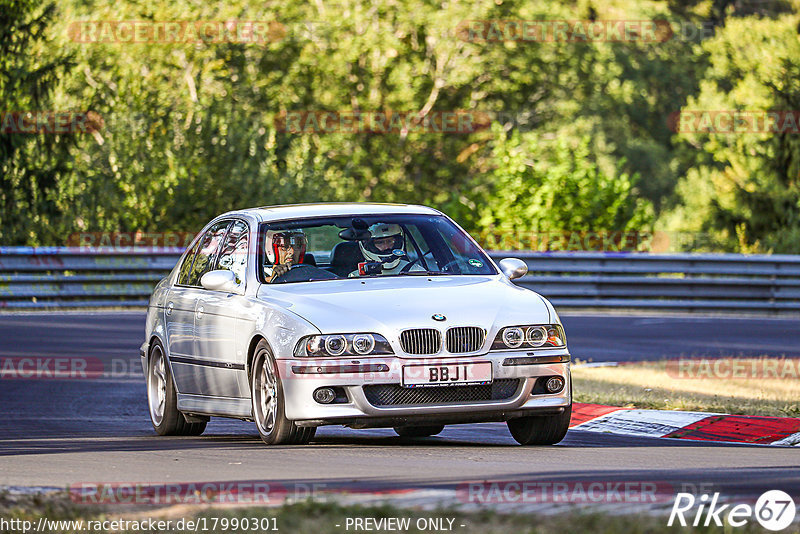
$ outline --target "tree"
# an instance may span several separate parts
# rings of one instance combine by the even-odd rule
[[[795,112],[781,115],[785,119],[797,118],[800,107],[800,42],[798,32],[799,17],[794,13],[772,19],[752,17],[728,20],[715,36],[702,44],[710,57],[710,67],[697,96],[681,111],[698,119],[678,136],[684,143],[684,157],[693,163],[679,186],[683,202],[668,219],[673,229],[710,232],[720,247],[730,250],[796,253],[800,248],[800,139],[798,127],[781,120],[777,131],[764,122],[767,111]],[[723,133],[706,132],[701,128],[703,112],[721,110],[746,112],[750,118],[761,117],[757,123],[751,121],[741,132]]]
[[[506,139],[497,143],[494,154],[497,165],[491,176],[492,192],[480,209],[480,230],[484,233],[523,232],[632,231],[650,231],[653,215],[652,205],[637,195],[635,188],[638,178],[622,172],[612,175],[605,174],[593,160],[588,137],[575,142],[562,139],[547,142],[534,132],[522,134],[515,132]]]
[[[3,245],[49,243],[56,241],[60,221],[57,205],[59,176],[67,170],[69,145],[73,142],[69,135],[22,133],[10,130],[0,132],[0,241]],[[60,77],[68,71],[72,63],[70,57],[54,50],[49,44],[48,30],[56,14],[55,3],[41,4],[36,0],[0,0],[0,100],[3,104],[2,115],[28,112],[47,111]]]

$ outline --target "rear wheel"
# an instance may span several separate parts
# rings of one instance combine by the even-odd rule
[[[261,340],[257,346],[255,352],[250,380],[253,417],[262,440],[269,445],[292,444],[307,444],[313,437],[316,431],[316,427],[299,427],[286,418],[284,397],[282,383],[273,357],[265,341]]]
[[[560,442],[565,436],[568,430],[571,417],[571,405],[560,414],[549,416],[535,416],[515,418],[508,421],[507,424],[510,432],[516,441],[522,445],[551,445]]]
[[[428,426],[406,426],[394,427],[394,431],[401,437],[426,437],[436,435],[443,431],[445,425],[430,425]]]
[[[207,422],[188,423],[182,413],[177,410],[177,394],[161,343],[157,340],[152,343],[149,354],[147,381],[148,401],[151,421],[156,432],[160,435],[176,435],[193,436],[202,434],[206,427]]]

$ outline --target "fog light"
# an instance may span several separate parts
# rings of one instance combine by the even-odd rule
[[[557,393],[561,391],[564,387],[564,378],[557,376],[549,378],[546,382],[545,387],[549,393]]]
[[[313,394],[313,397],[316,402],[323,404],[328,404],[332,403],[336,399],[336,395],[335,391],[331,388],[327,387],[317,389]]]

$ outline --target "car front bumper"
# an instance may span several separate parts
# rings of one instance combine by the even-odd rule
[[[286,417],[301,426],[317,426],[329,424],[343,424],[354,427],[397,426],[407,424],[450,424],[489,421],[501,421],[528,415],[560,414],[572,404],[569,354],[566,349],[550,350],[506,351],[466,357],[402,358],[369,358],[281,359],[277,362],[283,385]],[[399,404],[375,403],[374,397],[366,393],[365,386],[385,385],[397,392],[402,382],[402,367],[407,365],[472,363],[479,362],[492,362],[492,382],[508,384],[513,393],[496,400],[478,398],[465,401],[435,400],[449,395],[435,393],[421,396],[425,401],[410,403],[406,401]],[[340,388],[346,392],[347,400],[339,403],[321,404],[314,400],[313,393],[320,387]],[[541,377],[560,376],[566,381],[562,391],[552,394],[543,391]],[[543,359],[542,363],[526,363],[519,365],[508,365],[508,358],[526,358],[527,362]],[[417,388],[426,390],[476,387],[458,385]],[[383,363],[389,370],[374,370]]]

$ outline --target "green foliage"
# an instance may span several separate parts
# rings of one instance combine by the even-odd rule
[[[286,37],[264,46],[233,44],[187,44],[83,45],[77,48],[88,66],[83,76],[71,80],[67,95],[79,94],[109,121],[100,141],[86,138],[76,176],[84,191],[78,199],[82,227],[89,230],[128,228],[193,230],[219,212],[242,206],[330,200],[354,200],[436,202],[435,197],[467,172],[454,158],[463,148],[464,138],[432,134],[382,135],[332,133],[294,134],[279,131],[274,127],[276,115],[285,110],[395,110],[427,113],[434,103],[442,110],[457,109],[463,97],[450,98],[452,83],[469,90],[471,69],[453,68],[460,50],[472,45],[461,40],[435,38],[453,21],[471,16],[471,8],[454,8],[449,12],[433,5],[421,6],[418,12],[395,12],[387,5],[365,3],[348,5],[325,4],[324,13],[311,6],[285,6],[278,14],[265,7],[192,5],[193,17],[199,20],[280,20],[287,30]],[[126,20],[172,20],[185,18],[185,6],[98,3],[86,12],[75,6],[74,18]]]
[[[68,137],[57,135],[17,134],[0,134],[0,243],[44,243],[58,241],[57,230],[60,220],[57,204],[57,185],[68,164]],[[58,79],[70,66],[70,58],[49,47],[48,28],[55,17],[55,4],[40,5],[36,0],[0,0],[0,98],[3,113],[36,110],[46,110]]]
[[[721,249],[747,252],[764,251],[795,253],[800,249],[800,135],[790,129],[781,133],[759,131],[737,134],[684,133],[680,136],[693,158],[692,164],[679,186],[682,202],[670,217],[674,229],[700,229],[712,233]],[[711,64],[697,96],[690,99],[684,111],[713,110],[776,111],[800,110],[800,40],[798,36],[799,16],[792,14],[773,18],[731,19],[714,37],[703,43]]]
[[[72,136],[1,134],[0,244],[60,244],[76,231],[193,231],[219,212],[248,206],[315,201],[421,202],[445,210],[470,231],[539,229],[555,231],[648,230],[655,224],[670,230],[717,231],[720,248],[756,250],[758,245],[786,250],[799,238],[798,227],[796,138],[706,139],[674,136],[666,124],[669,114],[688,106],[798,107],[796,8],[790,0],[749,10],[738,3],[652,0],[556,1],[542,5],[523,1],[443,3],[426,0],[366,0],[276,4],[241,0],[211,4],[199,1],[63,0],[37,8],[35,1],[1,0],[0,96],[5,110],[95,110],[104,121],[98,133]],[[483,42],[466,39],[457,32],[460,22],[494,19],[531,20],[663,20],[718,25],[717,36],[702,42],[677,37],[661,42]],[[275,126],[282,112],[303,111],[401,111],[427,116],[440,111],[471,110],[494,115],[493,126],[470,134],[288,133]],[[186,21],[211,20],[278,21],[284,28],[267,43],[84,43],[72,39],[69,30],[76,21]]]
[[[651,226],[653,213],[651,203],[636,196],[635,185],[638,179],[621,171],[613,175],[606,174],[593,160],[589,138],[578,139],[576,143],[561,138],[549,143],[545,142],[534,132],[522,134],[515,132],[508,138],[497,142],[493,156],[498,165],[491,174],[491,182],[494,186],[488,202],[480,209],[479,229],[484,232],[521,230],[539,232],[570,231],[587,228],[598,230],[640,230]]]

